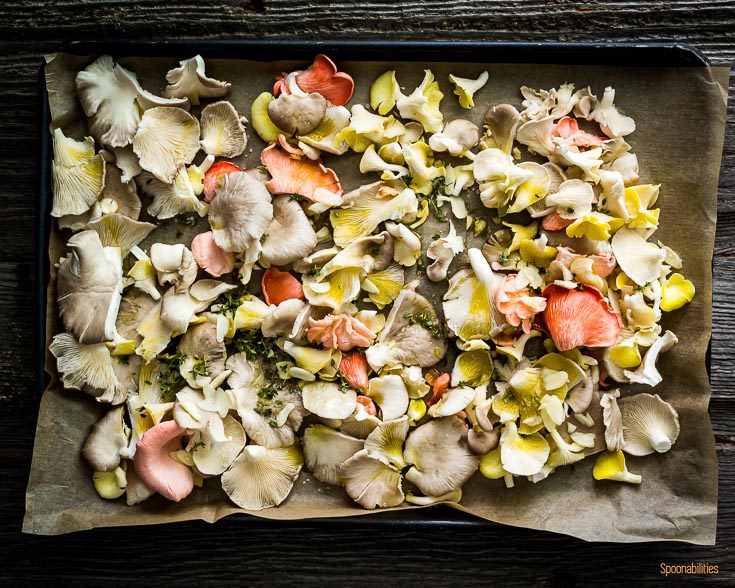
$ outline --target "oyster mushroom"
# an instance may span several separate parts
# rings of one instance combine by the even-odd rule
[[[656,366],[657,361],[660,353],[668,351],[674,344],[678,343],[678,339],[674,333],[667,330],[664,334],[658,337],[647,351],[639,367],[634,371],[626,370],[623,372],[626,378],[631,382],[648,385],[653,387],[659,384],[663,379]]]
[[[316,129],[322,121],[325,115],[327,107],[327,101],[321,94],[312,93],[310,94],[282,94],[274,100],[268,103],[267,110],[270,119],[278,128],[291,135],[305,135]]]
[[[605,427],[605,438],[606,446],[608,451],[616,451],[624,448],[625,442],[621,412],[617,400],[620,395],[620,391],[616,389],[603,394],[600,399],[600,405],[603,410],[603,420]]]
[[[232,272],[234,268],[235,258],[235,254],[223,250],[215,243],[212,231],[207,232],[196,235],[192,241],[191,246],[191,251],[198,266],[205,270],[210,276],[217,277]]]
[[[265,271],[261,280],[261,285],[266,304],[279,306],[282,302],[292,299],[304,299],[304,293],[301,284],[293,274],[272,267]]]
[[[454,388],[450,388],[443,393],[440,399],[429,408],[429,414],[433,417],[442,417],[454,415],[467,408],[474,399],[475,395],[474,389],[468,386],[462,386]]]
[[[126,472],[121,466],[110,472],[95,472],[93,475],[93,482],[95,489],[100,497],[109,500],[115,500],[124,494],[127,486]]]
[[[418,427],[409,434],[404,449],[404,459],[413,466],[406,472],[406,479],[416,485],[422,493],[428,496],[438,496],[458,489],[471,477],[478,468],[479,458],[471,453],[466,445],[466,427],[463,422],[453,416],[432,420]]]
[[[303,453],[306,467],[314,476],[319,481],[330,484],[340,484],[340,465],[364,448],[364,441],[345,434],[324,425],[317,424],[309,427],[303,433]]]
[[[123,180],[123,174],[117,165],[106,165],[104,187],[100,199],[93,209],[90,221],[97,220],[97,216],[105,214],[117,213],[138,221],[142,205],[137,193],[136,184],[131,178]],[[143,170],[138,169],[135,175]]]
[[[429,145],[434,152],[448,152],[453,156],[460,156],[478,144],[479,140],[479,131],[477,126],[472,122],[465,119],[455,119],[446,124],[440,133],[434,133],[429,139]]]
[[[307,334],[308,340],[313,343],[321,343],[324,347],[349,351],[356,347],[369,347],[377,335],[369,329],[357,318],[344,314],[329,314],[322,319],[316,320],[312,318],[308,320],[310,328]]]
[[[484,122],[496,147],[505,153],[510,153],[515,139],[518,126],[521,121],[521,115],[515,107],[509,104],[500,104],[494,106],[488,110],[484,116]]]
[[[380,407],[382,420],[387,421],[397,419],[405,414],[409,404],[409,398],[407,389],[402,379],[399,375],[389,374],[376,378],[370,379],[365,394],[371,398]]]
[[[336,383],[321,381],[306,383],[302,389],[302,400],[305,409],[318,416],[329,419],[345,419],[352,415],[356,407],[356,393],[353,389],[343,391]]]
[[[191,327],[180,339],[176,350],[186,357],[179,366],[181,374],[190,386],[197,388],[201,388],[208,384],[217,376],[225,370],[226,351],[224,342],[217,340],[216,323],[210,316],[207,320]]]
[[[342,106],[348,102],[354,91],[354,81],[348,73],[338,71],[336,64],[326,55],[320,54],[315,57],[314,62],[305,70],[297,73],[294,81],[302,91],[308,93],[315,92],[320,94],[333,105]]]
[[[463,238],[457,234],[452,222],[449,221],[450,226],[448,234],[444,237],[439,238],[433,241],[427,249],[426,254],[428,258],[434,260],[433,263],[426,268],[426,274],[429,279],[434,282],[440,282],[446,278],[449,266],[456,255],[464,251],[465,247]]]
[[[553,118],[550,117],[539,120],[530,120],[520,125],[518,128],[516,139],[520,143],[528,148],[529,152],[540,156],[547,157],[556,151],[556,146],[553,141],[553,132],[555,125]]]
[[[270,195],[263,185],[244,172],[236,172],[228,175],[222,180],[221,188],[217,190],[217,197],[212,201],[209,212],[209,219],[215,243],[225,251],[234,252],[244,252],[254,245],[264,234],[273,217],[273,208]]]
[[[208,205],[198,199],[186,168],[182,166],[178,171],[172,183],[167,183],[160,180],[152,174],[148,172],[141,173],[137,180],[139,186],[142,191],[153,198],[152,203],[148,206],[147,210],[150,215],[162,220],[168,219],[180,214],[194,212],[202,217],[208,212]]]
[[[626,275],[638,285],[642,287],[658,279],[662,272],[666,251],[649,242],[635,230],[624,227],[616,232],[611,241],[612,250],[620,267]]]
[[[400,471],[376,459],[371,458],[365,450],[361,450],[343,463],[340,467],[341,478],[348,495],[359,504],[369,510],[397,506],[403,502],[404,496],[401,486],[402,479]]]
[[[516,475],[531,476],[540,473],[550,454],[550,446],[543,436],[538,433],[527,435],[519,435],[515,422],[509,421],[504,425],[500,441],[500,455],[503,469],[509,473]]]
[[[134,460],[134,467],[142,482],[148,487],[170,500],[178,502],[190,494],[193,489],[193,474],[191,469],[170,457],[170,453],[179,450],[181,446],[181,439],[185,432],[175,421],[165,421],[146,431],[138,443]]]
[[[200,124],[194,117],[182,109],[173,107],[156,107],[144,112],[140,123],[133,139],[133,150],[138,157],[140,166],[164,183],[172,183],[176,177],[180,166],[191,164],[199,149]]]
[[[409,420],[407,416],[403,416],[393,420],[385,420],[377,425],[375,429],[369,434],[364,443],[364,447],[369,457],[380,461],[397,469],[401,469],[405,467],[406,463],[403,456],[403,445],[410,428]]]
[[[303,465],[303,457],[296,445],[272,449],[250,444],[240,454],[223,474],[221,480],[223,489],[234,503],[242,508],[255,511],[276,506],[282,503],[290,493]]]
[[[115,164],[120,173],[120,181],[124,184],[129,182],[142,171],[137,155],[133,152],[132,143],[123,147],[112,148]]]
[[[206,154],[231,158],[242,154],[247,144],[247,136],[239,115],[232,104],[227,101],[220,101],[206,106],[202,109],[200,117],[201,135],[200,145]]]
[[[101,153],[95,154],[94,149],[94,140],[90,137],[86,137],[82,142],[66,137],[60,128],[56,128],[53,133],[53,149],[54,155],[52,163],[53,191],[53,204],[51,215],[57,217],[82,214],[89,210],[96,202],[104,187],[106,171],[105,161]]]
[[[127,485],[125,491],[127,505],[132,506],[140,503],[146,500],[155,494],[155,491],[149,488],[145,485],[137,474],[134,467],[128,467],[126,470]]]
[[[260,388],[253,385],[232,388],[232,393],[235,398],[235,406],[244,428],[251,442],[271,449],[292,445],[296,439],[295,432],[301,425],[303,417],[306,413],[304,406],[298,396],[286,390],[278,390],[271,400],[259,397]],[[228,359],[228,368],[231,364],[230,360],[234,356]]]
[[[111,472],[120,465],[121,453],[127,446],[130,431],[126,426],[124,420],[125,407],[121,406],[107,412],[103,417],[94,424],[82,447],[81,453],[83,457],[95,472]]]
[[[71,251],[59,266],[57,282],[57,291],[60,316],[67,331],[82,344],[90,344],[113,340],[115,336],[115,322],[119,307],[123,286],[121,261],[118,250],[103,247],[97,232],[86,230],[72,236],[67,244]]]
[[[226,415],[223,420],[224,426],[225,441],[219,442],[206,435],[202,435],[200,441],[191,452],[194,465],[201,474],[214,476],[222,474],[232,463],[244,448],[246,441],[246,436],[242,425],[231,415]]]
[[[113,148],[123,147],[131,143],[141,120],[141,111],[154,106],[177,106],[188,109],[188,100],[184,98],[160,98],[144,90],[139,84],[135,75],[118,64],[108,55],[103,55],[76,75],[77,93],[83,109],[88,118],[90,133],[102,144]]]
[[[339,372],[347,383],[354,389],[363,391],[367,389],[369,383],[368,378],[368,373],[369,367],[366,359],[363,353],[355,352],[343,354],[339,366]]]
[[[387,318],[385,327],[379,335],[375,344],[367,349],[366,354],[368,362],[373,369],[377,371],[387,365],[403,364],[407,366],[416,365],[423,367],[431,367],[440,361],[446,353],[446,342],[442,334],[438,332],[439,324],[436,312],[430,302],[407,285],[399,294]]]
[[[669,451],[679,436],[680,428],[678,415],[675,409],[657,395],[652,395],[644,393],[621,399],[618,404],[622,420],[622,431],[624,439],[623,451],[631,455],[640,456],[648,455],[655,452],[662,453]]]
[[[273,211],[273,217],[265,232],[266,237],[262,244],[261,261],[267,264],[280,266],[286,265],[309,255],[317,245],[317,236],[311,223],[299,203],[290,197],[290,196],[275,196],[272,201]]]
[[[160,243],[155,243],[151,246],[150,253],[151,263],[157,274],[159,284],[163,286],[168,285],[173,285],[176,293],[184,293],[193,283],[197,276],[198,267],[191,251],[181,243],[171,245]]]
[[[621,114],[614,105],[615,91],[613,87],[606,87],[601,101],[596,102],[595,106],[587,117],[590,120],[598,122],[602,131],[610,138],[614,138],[628,135],[635,131],[636,126],[633,118]]]
[[[261,327],[262,334],[266,337],[275,337],[290,333],[299,315],[307,305],[302,299],[289,299],[282,302],[271,312],[264,318]]]
[[[199,98],[221,97],[228,93],[232,84],[207,77],[205,71],[205,63],[201,55],[189,59],[180,61],[180,66],[169,71],[166,75],[166,79],[169,83],[164,90],[164,96],[171,98],[187,98],[194,105],[199,105]]]
[[[642,478],[640,475],[631,473],[627,469],[623,452],[624,451],[618,450],[614,452],[603,452],[597,459],[593,471],[593,475],[596,480],[609,480],[637,484],[641,484]]]
[[[98,220],[87,224],[86,229],[95,231],[99,237],[103,247],[115,247],[120,249],[122,257],[125,258],[132,248],[136,246],[152,232],[157,227],[153,223],[140,222],[118,213],[112,213],[104,216]]]
[[[500,429],[495,429],[491,431],[477,430],[470,428],[467,435],[467,443],[469,448],[475,455],[482,456],[497,448],[500,437]]]
[[[459,102],[462,107],[466,109],[470,109],[474,107],[474,102],[473,98],[474,94],[482,88],[487,82],[489,75],[487,71],[483,71],[476,79],[457,77],[450,73],[449,79],[454,85],[454,92],[458,97]]]

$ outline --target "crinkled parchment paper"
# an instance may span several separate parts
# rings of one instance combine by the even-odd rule
[[[617,541],[678,540],[711,545],[716,538],[717,466],[713,434],[708,414],[710,391],[704,357],[711,334],[711,264],[716,221],[716,195],[725,121],[728,68],[640,68],[470,64],[342,63],[340,68],[354,75],[357,88],[352,103],[366,102],[371,81],[383,70],[396,67],[399,81],[409,92],[421,79],[424,67],[432,67],[445,95],[441,106],[447,120],[461,115],[480,123],[487,106],[503,102],[520,105],[520,85],[549,89],[571,81],[579,88],[589,85],[599,97],[607,84],[617,88],[616,103],[636,120],[638,129],[629,139],[641,165],[641,183],[661,183],[661,226],[652,239],[664,241],[682,255],[685,275],[695,283],[698,294],[690,305],[665,317],[662,325],[678,334],[680,343],[662,357],[660,367],[665,381],[653,390],[675,406],[681,418],[681,435],[670,453],[639,458],[627,456],[629,469],[644,476],[641,486],[595,481],[591,473],[594,457],[560,469],[537,485],[518,478],[516,488],[506,489],[502,480],[487,480],[478,473],[464,486],[462,504],[456,507],[490,521],[569,534],[589,541]],[[41,400],[23,530],[28,533],[58,534],[96,527],[147,524],[196,519],[213,522],[234,512],[244,512],[228,501],[216,477],[178,504],[155,497],[135,507],[99,499],[91,482],[91,472],[78,453],[90,427],[105,409],[79,392],[64,391],[60,386],[53,358],[47,353],[47,370],[53,377]],[[274,519],[296,519],[370,514],[356,505],[338,487],[327,493],[324,486],[303,471],[287,501],[279,507],[251,514]],[[84,134],[83,116],[73,93],[74,74],[93,59],[58,54],[47,57],[46,76],[54,125],[79,138]],[[257,94],[272,87],[274,75],[305,64],[207,60],[207,74],[232,82],[231,100],[239,112],[249,116],[249,106]],[[145,88],[158,93],[165,84],[165,72],[177,63],[174,59],[121,59],[121,63],[136,72]],[[448,73],[474,78],[485,68],[491,73],[489,83],[475,96],[476,108],[470,111],[460,110],[447,78]],[[325,160],[337,170],[346,191],[374,179],[359,176],[355,155]],[[186,243],[205,226],[206,219],[196,229],[177,224],[155,230],[154,240],[174,241],[176,230],[185,231],[179,239]],[[53,266],[48,296],[47,341],[60,330],[55,299]],[[66,236],[52,228],[49,253],[52,265],[63,255]],[[255,167],[262,142],[249,130],[249,147],[239,163]],[[419,288],[438,305],[445,287],[424,284]],[[433,220],[422,227],[425,246],[433,233],[447,228]],[[643,387],[623,387],[623,394],[643,391]],[[466,261],[461,257],[451,265],[454,271]]]

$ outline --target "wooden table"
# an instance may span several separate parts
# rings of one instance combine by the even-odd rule
[[[719,575],[687,578],[687,582],[735,583],[735,421],[735,361],[735,290],[735,114],[732,87],[719,193],[719,225],[716,242],[711,414],[717,440],[720,469],[720,510],[717,546],[710,548],[671,543],[627,545],[588,544],[566,537],[493,525],[469,530],[450,527],[428,530],[365,526],[328,528],[303,524],[285,526],[232,519],[217,524],[193,523],[157,527],[101,530],[52,539],[20,535],[37,409],[37,395],[33,302],[38,126],[37,78],[42,55],[66,40],[105,38],[165,38],[188,37],[227,38],[390,38],[476,40],[642,41],[671,40],[692,43],[718,65],[730,65],[735,55],[735,4],[730,0],[616,0],[580,2],[525,0],[444,0],[393,2],[340,1],[232,0],[217,3],[189,0],[70,1],[18,0],[0,4],[0,182],[3,208],[0,233],[0,524],[0,580],[33,583],[120,583],[131,580],[172,583],[313,584],[418,584],[447,583],[566,586],[632,582],[638,585],[667,580],[660,574],[660,563],[702,562],[719,565]]]

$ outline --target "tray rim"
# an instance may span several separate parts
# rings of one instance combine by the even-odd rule
[[[453,41],[309,39],[152,39],[111,38],[103,40],[65,41],[53,51],[81,55],[110,54],[115,57],[146,56],[182,58],[183,52],[200,54],[205,57],[228,59],[248,59],[265,62],[292,58],[305,54],[328,51],[342,60],[367,61],[370,55],[378,62],[381,52],[400,51],[402,59],[398,60],[392,55],[393,61],[418,61],[431,57],[433,61],[463,61],[456,58],[482,50],[488,51],[477,62],[494,63],[595,65],[608,65],[624,67],[711,67],[709,59],[701,50],[687,43],[675,42],[591,42]],[[50,233],[49,203],[51,196],[51,118],[44,72],[46,62],[42,59],[38,75],[38,101],[39,112],[38,215],[36,224],[35,279],[35,323],[37,366],[38,404],[49,381],[49,376],[45,369],[46,347],[46,298],[50,275],[48,248]],[[373,516],[362,515],[291,520],[266,519],[238,512],[230,518],[264,525],[325,527],[334,526],[401,528],[484,527],[505,525],[481,519],[444,505],[408,510],[396,510]],[[252,55],[231,55],[234,48],[246,53],[261,50],[269,51],[262,58]],[[706,357],[708,377],[710,372],[711,338]],[[432,518],[426,514],[440,512],[441,516]]]

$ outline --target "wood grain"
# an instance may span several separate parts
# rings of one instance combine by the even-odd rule
[[[342,585],[386,583],[411,585],[432,583],[566,586],[634,582],[636,586],[668,581],[659,575],[659,562],[684,563],[700,561],[721,565],[719,576],[687,578],[687,583],[735,584],[732,550],[735,545],[735,303],[732,296],[735,281],[735,75],[730,78],[730,99],[718,199],[712,362],[713,397],[710,409],[720,458],[720,526],[717,547],[709,548],[670,543],[617,546],[583,543],[569,538],[493,525],[468,530],[455,528],[415,530],[369,526],[328,528],[304,523],[283,526],[259,521],[244,526],[241,520],[225,520],[215,526],[193,523],[150,528],[100,530],[56,539],[23,536],[19,533],[37,409],[33,296],[38,122],[37,77],[42,55],[68,40],[108,38],[376,38],[476,40],[645,41],[674,40],[694,44],[716,65],[730,65],[735,58],[735,6],[731,0],[625,0],[580,2],[525,0],[335,1],[235,0],[213,3],[191,0],[55,0],[17,0],[0,3],[0,168],[3,172],[0,242],[0,428],[0,571],[0,578],[8,583],[46,584],[60,582],[75,584],[124,583],[136,578],[181,583],[221,584],[236,582],[254,586],[292,583]]]

